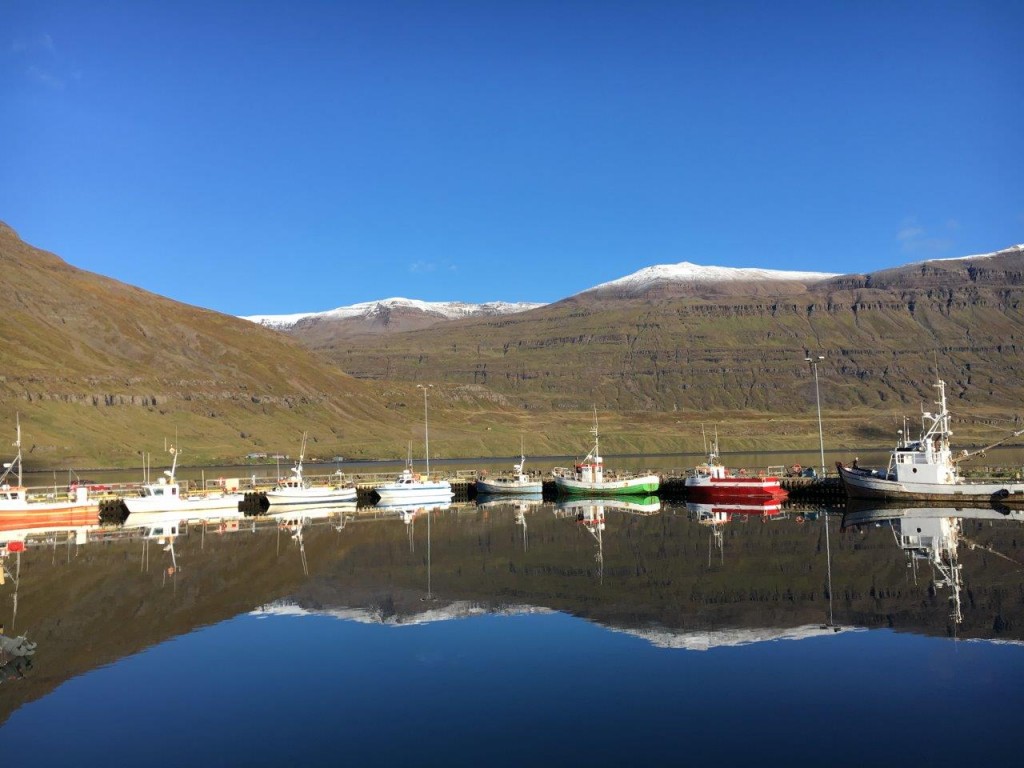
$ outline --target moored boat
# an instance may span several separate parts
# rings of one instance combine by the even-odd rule
[[[407,457],[407,466],[395,481],[375,487],[375,491],[383,505],[421,504],[425,503],[450,502],[455,495],[448,480],[430,480],[429,425],[427,407],[427,386],[420,385],[424,392],[424,420],[426,475],[425,479],[413,471],[411,445]]]
[[[778,477],[763,474],[751,475],[733,473],[719,462],[717,435],[708,454],[708,461],[692,469],[685,479],[686,498],[690,501],[701,503],[712,503],[731,500],[738,502],[783,501],[789,494],[782,486]]]
[[[858,467],[856,459],[850,468],[837,461],[837,468],[849,498],[903,501],[971,502],[1011,504],[1024,504],[1024,481],[1005,479],[967,479],[960,473],[959,462],[978,454],[964,451],[959,457],[954,457],[950,446],[951,418],[947,405],[944,381],[939,380],[935,386],[939,390],[938,413],[922,413],[923,423],[920,438],[911,440],[903,430],[885,469],[869,469]],[[1014,438],[1024,433],[1021,429],[1013,434]]]
[[[222,491],[206,494],[183,494],[179,484],[174,477],[179,453],[173,446],[169,449],[173,457],[171,470],[164,470],[165,477],[161,477],[155,482],[143,484],[139,496],[130,496],[122,499],[131,516],[143,513],[179,513],[181,520],[199,519],[211,512],[238,512],[239,504],[244,498],[244,494]]]
[[[594,418],[594,425],[591,430],[594,437],[594,446],[583,460],[575,464],[573,468],[555,467],[552,472],[557,490],[561,493],[586,496],[651,494],[656,493],[660,485],[660,478],[654,474],[642,474],[618,473],[606,475],[603,460],[600,454],[597,418],[595,407]]]
[[[514,464],[512,473],[488,477],[481,475],[476,482],[476,491],[481,494],[537,494],[543,492],[543,480],[531,478],[524,470],[525,464],[525,454],[521,451],[520,463]]]
[[[338,483],[320,486],[311,484],[309,480],[303,476],[303,462],[307,436],[303,433],[299,456],[295,466],[291,470],[291,477],[281,480],[270,490],[266,491],[265,495],[271,506],[320,505],[354,501],[358,495],[355,486]],[[339,482],[342,476],[339,470]]]
[[[446,480],[431,481],[429,477],[425,479],[413,471],[410,463],[398,476],[395,481],[375,487],[375,491],[383,504],[409,505],[433,502],[449,502],[455,496],[450,483]]]
[[[89,487],[79,484],[72,484],[67,490],[52,488],[34,490],[25,487],[23,483],[20,418],[16,421],[16,454],[11,462],[5,462],[0,477],[0,521],[9,526],[20,527],[35,527],[40,525],[73,526],[94,524],[98,522],[99,508],[98,500],[90,496]]]

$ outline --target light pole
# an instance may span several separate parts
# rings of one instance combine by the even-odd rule
[[[429,462],[429,428],[427,402],[428,389],[433,387],[432,383],[427,385],[420,384],[416,384],[417,388],[423,389],[424,400],[425,432],[426,471],[428,481],[430,477]]]
[[[805,357],[805,361],[809,363],[813,371],[815,383],[815,387],[819,435],[821,470],[822,476],[826,474],[824,455],[823,437],[818,376],[818,362],[825,358],[820,355],[815,358],[809,357]]]

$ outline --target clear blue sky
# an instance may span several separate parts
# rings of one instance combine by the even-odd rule
[[[136,2],[0,0],[0,216],[25,238],[76,265],[193,304],[235,314],[317,311],[392,295],[432,300],[554,300],[652,264],[680,262],[833,271],[866,271],[931,258],[992,251],[1024,240],[1024,2],[641,2],[428,1],[288,2]]]

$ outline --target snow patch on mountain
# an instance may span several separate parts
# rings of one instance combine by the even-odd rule
[[[754,268],[739,268],[703,266],[684,261],[677,264],[657,265],[645,268],[624,277],[601,284],[589,290],[594,291],[612,288],[619,289],[639,290],[655,285],[669,282],[680,283],[694,283],[752,281],[786,281],[815,282],[835,277],[837,273],[789,271]]]
[[[494,316],[518,313],[545,306],[541,303],[521,302],[489,302],[478,304],[459,302],[429,302],[397,297],[374,301],[364,302],[320,312],[279,315],[258,315],[246,316],[242,318],[274,329],[284,329],[292,327],[302,320],[313,318],[327,320],[365,317],[369,318],[396,310],[413,310],[448,319],[457,319],[471,317]]]
[[[993,257],[1010,255],[1014,253],[1024,253],[1024,244],[1017,244],[995,252],[964,256],[935,259],[930,259],[920,262],[915,262],[915,264],[921,264],[933,261],[953,261],[994,258]]]
[[[510,616],[550,614],[555,612],[547,608],[516,604],[498,607],[492,607],[469,601],[457,601],[438,607],[433,607],[411,615],[384,614],[380,609],[343,607],[328,609],[307,609],[290,600],[281,600],[260,607],[250,612],[251,616],[261,618],[269,616],[313,617],[330,617],[340,620],[397,627],[418,625],[442,621],[449,621],[489,615]]]

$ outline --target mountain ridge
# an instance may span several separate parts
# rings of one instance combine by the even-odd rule
[[[421,313],[443,321],[520,313],[589,296],[633,297],[679,295],[703,291],[710,295],[735,294],[770,295],[773,291],[784,292],[858,274],[707,265],[699,265],[685,260],[677,263],[653,265],[585,289],[553,302],[496,302],[473,303],[458,301],[432,302],[398,297],[367,301],[323,311],[286,314],[256,314],[239,317],[274,329],[288,331],[300,326],[356,319],[363,321],[363,331],[401,331],[428,327],[432,322],[390,324],[390,314],[398,312]],[[991,259],[1024,251],[1024,243],[989,253],[922,261],[878,270],[873,275],[922,265]],[[714,288],[725,284],[729,289]],[[383,316],[389,317],[384,322],[378,320]],[[348,332],[358,332],[353,326]]]
[[[461,319],[405,330],[356,329],[341,333],[325,324],[298,324],[290,334],[177,301],[69,265],[57,256],[26,244],[7,226],[0,228],[0,288],[7,299],[0,326],[7,352],[0,382],[0,436],[20,414],[27,448],[25,468],[139,465],[144,452],[168,439],[184,447],[197,464],[231,463],[251,452],[291,452],[301,433],[310,432],[311,454],[400,459],[423,439],[424,400],[416,385],[430,382],[431,457],[512,455],[527,431],[535,454],[564,455],[578,449],[597,406],[609,452],[647,454],[698,450],[701,421],[720,424],[735,450],[817,448],[813,380],[802,358],[821,351],[822,409],[832,447],[888,444],[899,414],[931,401],[935,360],[948,383],[959,434],[980,444],[1017,417],[1024,378],[1024,252],[1012,249],[984,259],[933,262],[865,275],[840,276],[809,284],[787,280],[690,285],[678,291],[652,290],[642,296],[586,293],[523,312]],[[390,310],[376,320],[389,329],[406,321]]]

